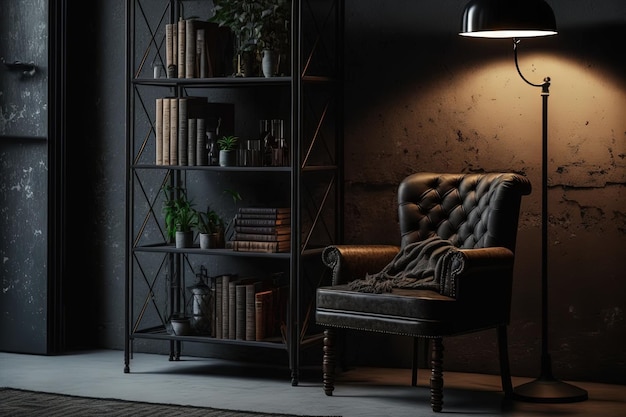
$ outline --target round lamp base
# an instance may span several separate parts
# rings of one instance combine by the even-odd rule
[[[566,403],[586,401],[588,398],[588,394],[585,390],[564,382],[554,379],[539,378],[533,381],[526,383],[514,388],[513,395],[513,400],[538,403]]]

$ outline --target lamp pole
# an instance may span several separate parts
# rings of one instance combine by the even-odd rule
[[[548,245],[548,124],[548,102],[550,82],[550,77],[545,77],[542,84],[536,84],[529,81],[524,77],[519,67],[517,48],[520,41],[514,38],[513,42],[515,63],[518,74],[529,85],[541,88],[542,104],[542,136],[541,217],[542,224],[541,233],[541,373],[537,379],[514,388],[514,398],[522,401],[542,403],[566,403],[588,400],[588,392],[580,388],[555,379],[552,373],[552,366],[548,343],[548,259],[547,255]]]

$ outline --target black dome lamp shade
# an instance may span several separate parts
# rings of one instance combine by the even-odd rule
[[[549,5],[542,0],[471,0],[464,9],[460,35],[472,37],[509,38],[532,37],[553,35],[557,33],[555,16]]]
[[[557,34],[555,15],[549,5],[543,0],[470,0],[464,10],[460,35],[468,37],[487,38],[513,38],[515,67],[523,81],[532,86],[541,88],[542,106],[542,174],[541,216],[542,220],[541,286],[541,374],[537,379],[513,388],[513,398],[517,400],[540,403],[565,403],[588,400],[588,395],[586,391],[573,385],[561,381],[553,377],[552,372],[551,359],[548,346],[548,308],[547,239],[548,211],[547,207],[548,167],[548,104],[550,77],[545,77],[542,83],[532,83],[526,79],[519,68],[517,48],[520,41],[518,38],[548,36]]]

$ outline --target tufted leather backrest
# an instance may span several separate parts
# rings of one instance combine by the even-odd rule
[[[515,247],[521,196],[531,193],[531,184],[526,177],[511,173],[451,174],[425,173],[416,173],[405,178],[401,183],[398,190],[398,208],[402,246],[436,235],[449,240],[459,248],[479,248],[501,246],[514,251]]]

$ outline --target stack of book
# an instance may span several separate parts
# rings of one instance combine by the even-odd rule
[[[288,295],[288,287],[283,281],[272,276],[267,278],[253,277],[240,278],[230,273],[215,277],[215,307],[214,330],[212,334],[215,338],[252,341],[272,341],[277,337],[282,338],[286,324],[286,314]]]
[[[227,67],[225,57],[226,49],[230,43],[230,35],[228,29],[215,23],[202,21],[194,19],[182,19],[177,22],[165,25],[166,53],[166,72],[167,78],[204,78],[220,76],[224,76]]]
[[[230,103],[209,103],[206,97],[162,97],[156,98],[155,111],[155,165],[204,166],[208,165],[207,142],[207,135],[210,131],[214,133],[219,125],[221,132],[229,132],[233,130],[234,122],[234,105]]]
[[[243,207],[239,209],[234,221],[234,232],[232,240],[229,243],[229,247],[236,251],[269,252],[289,252],[291,245],[291,211],[289,207]]]

